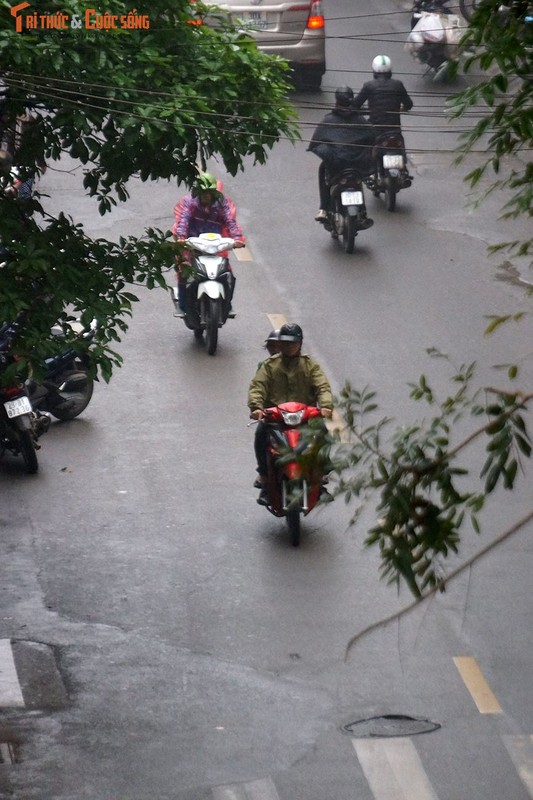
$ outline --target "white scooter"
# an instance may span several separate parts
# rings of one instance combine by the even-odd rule
[[[231,307],[236,279],[231,270],[227,253],[235,247],[235,240],[216,233],[204,233],[196,237],[189,237],[185,243],[191,253],[191,263],[182,267],[186,282],[186,308],[178,315],[183,317],[186,326],[194,332],[196,338],[203,339],[204,332],[207,352],[211,355],[215,354],[218,342],[218,331],[225,323],[227,319],[236,317]],[[175,289],[174,301],[178,300]]]

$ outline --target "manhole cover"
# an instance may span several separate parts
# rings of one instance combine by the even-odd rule
[[[424,718],[417,718],[406,715],[395,715],[391,714],[359,720],[347,724],[342,727],[342,731],[356,738],[389,737],[405,737],[423,733],[431,732],[440,728],[440,724]]]

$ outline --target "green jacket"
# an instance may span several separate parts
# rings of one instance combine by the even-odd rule
[[[248,405],[251,411],[262,409],[290,401],[299,402],[309,405],[317,405],[322,408],[333,409],[333,399],[330,385],[320,365],[308,355],[301,355],[297,358],[291,359],[283,358],[279,353],[262,362],[249,386],[248,397]]]

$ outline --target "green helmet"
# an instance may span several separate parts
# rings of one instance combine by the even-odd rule
[[[222,197],[222,193],[217,189],[217,179],[211,173],[205,172],[200,174],[192,188],[191,193],[194,198],[205,192],[209,192],[213,195],[214,199],[218,199]]]

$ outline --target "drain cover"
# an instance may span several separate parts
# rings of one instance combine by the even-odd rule
[[[391,737],[404,737],[424,733],[431,732],[440,728],[440,724],[424,718],[417,718],[406,715],[397,715],[391,714],[359,720],[342,726],[342,731],[356,738]]]

